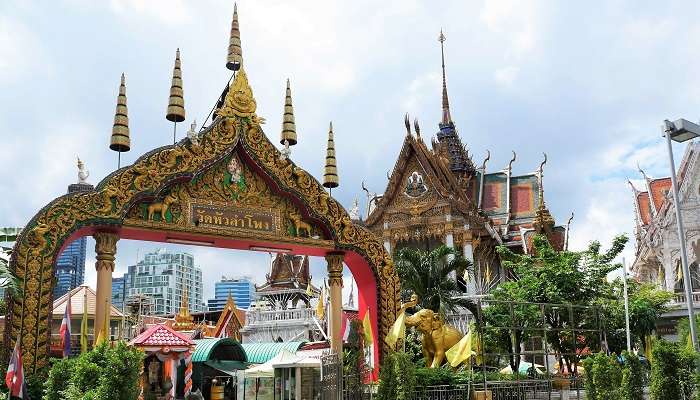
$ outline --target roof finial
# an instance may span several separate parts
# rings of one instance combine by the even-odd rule
[[[84,184],[88,183],[86,181],[89,176],[89,171],[85,169],[85,165],[83,161],[77,155],[77,161],[79,184]]]
[[[416,137],[417,139],[421,139],[420,132],[420,128],[419,123],[417,118],[415,118],[414,121],[414,128],[416,133]]]
[[[324,169],[323,186],[330,189],[334,188],[339,186],[339,181],[337,173],[337,166],[335,154],[335,150],[333,129],[332,122],[330,122],[328,136],[327,147],[326,164]]]
[[[184,96],[183,88],[181,66],[179,47],[176,51],[176,55],[174,65],[169,99],[169,103],[167,108],[166,119],[172,122],[181,122],[185,120]]]
[[[543,153],[544,158],[538,169],[539,199],[539,206],[536,212],[535,218],[533,222],[533,226],[538,233],[543,234],[549,234],[554,226],[554,220],[548,209],[546,207],[544,199],[543,180],[543,168],[547,161],[547,157],[546,153]]]
[[[447,40],[441,28],[440,34],[438,39],[441,44],[441,50],[442,72],[442,124],[448,124],[452,122],[450,113],[446,82],[445,62],[444,53],[444,42]]]
[[[233,71],[236,71],[240,69],[242,62],[242,54],[240,34],[237,10],[237,5],[235,2],[231,28],[226,68]]]
[[[125,81],[125,75],[122,73],[114,120],[110,143],[110,149],[119,153],[119,161],[118,168],[120,165],[120,152],[128,152],[130,149],[130,140],[128,114]]]
[[[297,135],[294,115],[292,101],[290,84],[290,80],[287,79],[286,93],[282,126],[281,139],[280,143],[284,145],[288,144],[290,146],[297,144]]]
[[[406,115],[405,116],[404,121],[407,133],[407,136],[411,137],[411,129],[410,120],[408,112],[404,114]]]
[[[191,330],[194,326],[193,322],[193,318],[190,313],[189,306],[188,292],[188,288],[185,284],[183,292],[181,299],[180,309],[178,313],[175,317],[175,322],[173,325],[173,329],[178,330]]]

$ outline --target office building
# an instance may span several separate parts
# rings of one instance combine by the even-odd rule
[[[215,297],[208,300],[208,311],[222,311],[230,294],[238,308],[243,309],[248,309],[255,296],[255,286],[250,277],[240,277],[234,278],[222,276],[221,280],[215,283]]]

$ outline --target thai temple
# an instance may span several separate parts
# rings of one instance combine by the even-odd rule
[[[640,168],[643,185],[636,185],[629,181],[634,200],[635,218],[635,258],[630,271],[640,282],[651,282],[675,294],[670,306],[671,309],[657,325],[657,332],[671,338],[675,337],[677,319],[687,317],[686,297],[680,258],[680,247],[674,205],[671,192],[672,185],[670,177],[653,178],[649,176]],[[700,164],[698,160],[700,153],[700,143],[694,141],[687,145],[677,173],[680,207],[686,234],[688,260],[691,275],[694,309],[700,310],[700,229]]]
[[[495,246],[505,245],[515,252],[530,253],[533,234],[545,234],[556,249],[564,248],[568,229],[562,226],[557,226],[545,203],[543,185],[543,171],[547,155],[535,172],[517,175],[513,172],[516,160],[516,152],[506,166],[489,166],[490,153],[479,163],[475,162],[466,145],[462,141],[452,117],[448,95],[444,48],[445,36],[441,32],[439,38],[442,56],[442,109],[437,131],[432,138],[425,137],[417,120],[412,124],[407,114],[405,118],[405,138],[383,194],[374,193],[363,185],[368,201],[364,224],[383,240],[385,246],[391,253],[408,246],[428,250],[443,244],[456,248],[475,264],[476,278],[465,284],[466,291],[471,294],[484,293],[509,275],[501,269]]]

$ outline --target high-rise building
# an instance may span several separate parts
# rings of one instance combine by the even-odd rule
[[[84,283],[86,251],[87,237],[81,237],[69,243],[59,255],[57,259],[55,269],[56,283],[53,294],[55,300],[71,290]],[[91,190],[95,187],[85,181],[90,173],[85,170],[84,163],[78,158],[78,183],[72,184],[68,186],[68,193],[82,192]]]
[[[160,249],[156,251],[145,254],[143,259],[138,261],[136,265],[129,266],[125,281],[126,301],[130,296],[143,295],[151,298],[151,313],[156,315],[175,314],[179,310],[185,287],[187,287],[189,308],[192,312],[201,312],[205,310],[203,298],[202,270],[194,265],[194,256],[188,253],[176,253],[170,252],[166,249]]]
[[[126,297],[126,281],[128,277],[128,274],[121,277],[117,277],[113,278],[112,283],[112,300],[111,302],[113,306],[122,312],[124,312],[125,303]]]
[[[238,277],[234,278],[222,276],[221,280],[215,283],[215,297],[212,299],[208,299],[207,305],[209,311],[222,311],[230,294],[238,308],[244,309],[248,309],[255,296],[255,286],[250,277]]]

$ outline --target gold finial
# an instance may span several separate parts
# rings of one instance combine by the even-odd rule
[[[539,205],[536,211],[534,220],[533,221],[533,226],[538,233],[543,234],[547,234],[551,233],[555,223],[554,219],[545,205],[543,183],[543,168],[547,161],[547,156],[545,152],[544,158],[538,169],[539,199]]]
[[[183,294],[181,298],[181,302],[180,309],[178,313],[175,317],[175,322],[172,327],[176,330],[190,330],[194,328],[193,318],[190,313],[189,309],[188,290],[187,286],[183,284],[184,288]]]
[[[217,115],[224,117],[231,117],[235,116],[244,117],[253,117],[257,106],[250,86],[244,68],[240,68],[229,88],[228,92],[225,97],[223,106],[217,111]]]
[[[167,108],[166,119],[172,122],[181,122],[185,120],[184,96],[183,88],[181,66],[179,47],[176,52],[176,56],[173,71],[172,81],[170,90],[169,103]]]
[[[297,135],[292,103],[290,83],[289,79],[287,79],[286,93],[282,127],[281,138],[280,143],[284,145],[286,141],[289,146],[297,145]]]
[[[450,113],[446,82],[445,62],[444,53],[444,42],[447,40],[441,29],[438,39],[441,44],[441,50],[442,72],[442,124],[448,124],[452,122]]]
[[[110,144],[110,149],[119,152],[128,152],[130,149],[130,141],[128,117],[127,102],[125,82],[125,75],[122,73],[114,120]]]
[[[335,154],[334,138],[332,122],[330,122],[329,130],[328,135],[327,147],[326,164],[324,169],[323,186],[330,189],[335,188],[339,186],[339,179],[337,173],[337,166]]]
[[[232,20],[227,61],[226,68],[233,71],[236,71],[240,69],[242,64],[242,52],[239,25],[236,2],[234,4],[234,10]]]

